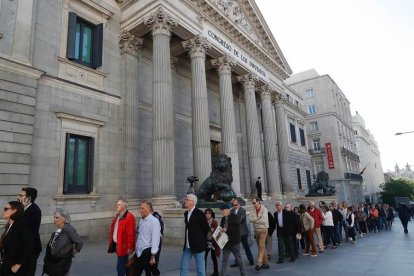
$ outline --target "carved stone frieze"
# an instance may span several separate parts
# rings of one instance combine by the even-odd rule
[[[183,42],[182,43],[183,48],[188,51],[191,57],[195,56],[199,56],[204,58],[206,53],[211,47],[211,43],[204,37],[200,35],[196,35],[195,37]]]
[[[256,42],[259,46],[263,47],[263,45],[259,38],[256,34],[253,28],[249,22],[237,0],[208,0],[216,6],[230,19],[244,30],[249,36],[252,40]]]
[[[149,16],[144,18],[144,24],[152,31],[152,35],[160,34],[164,34],[169,36],[171,35],[171,31],[178,25],[177,21],[174,19],[161,8],[159,8],[155,13]]]
[[[247,74],[242,76],[237,76],[238,80],[242,85],[243,86],[251,85],[255,86],[258,81],[259,81],[259,77],[257,75],[250,73]]]
[[[258,43],[254,43],[252,39],[233,24],[231,20],[227,19],[223,13],[212,7],[217,6],[210,0],[185,0],[200,12],[200,17],[210,21],[213,24],[225,32],[236,43],[242,47],[259,61],[261,61],[271,71],[281,79],[283,80],[289,77],[288,70],[276,50],[277,45],[273,45],[273,41],[269,37],[266,30],[265,30],[248,0],[239,0],[238,3],[242,6],[244,11],[249,11],[248,15],[250,20],[257,18],[253,21],[256,30],[258,30],[256,34],[261,36],[261,40],[266,44],[262,47],[258,47]]]
[[[231,74],[231,69],[235,67],[237,64],[237,63],[234,59],[227,55],[211,60],[212,65],[218,69],[219,74],[225,73],[230,74]]]
[[[139,52],[142,47],[144,39],[136,36],[125,30],[121,33],[119,40],[119,47],[121,51],[121,54],[126,52],[134,55],[138,56]]]

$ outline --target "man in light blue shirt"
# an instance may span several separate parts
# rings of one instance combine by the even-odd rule
[[[151,268],[156,262],[156,255],[159,249],[161,230],[160,224],[158,219],[154,217],[151,213],[152,208],[152,204],[147,201],[142,201],[140,205],[140,212],[142,217],[139,223],[137,231],[136,254],[138,258],[137,260],[138,270],[137,275],[141,275],[144,269],[146,276],[151,275]]]

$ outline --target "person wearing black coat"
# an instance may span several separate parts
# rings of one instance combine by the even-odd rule
[[[246,273],[244,264],[240,252],[240,245],[241,241],[240,230],[240,221],[236,214],[230,214],[230,204],[224,203],[220,208],[222,211],[223,216],[220,224],[221,228],[221,232],[226,233],[228,237],[228,240],[226,244],[222,249],[223,253],[222,264],[221,268],[220,275],[226,275],[228,263],[228,258],[229,260],[230,253],[233,253],[237,261],[240,272],[240,275],[244,276]]]
[[[197,200],[197,196],[193,194],[187,194],[184,204],[187,209],[184,214],[185,232],[185,239],[183,248],[183,252],[180,264],[180,275],[184,276],[188,275],[190,261],[193,256],[196,262],[197,275],[205,275],[205,263],[204,256],[207,245],[207,234],[210,229],[204,212],[197,208],[196,209]]]
[[[268,235],[266,241],[266,249],[268,256],[269,261],[271,259],[272,251],[272,236],[274,232],[276,229],[276,223],[273,216],[269,211],[268,214],[268,223],[269,221]]]
[[[296,261],[294,248],[292,240],[292,235],[295,234],[296,236],[296,230],[294,214],[291,210],[291,204],[287,202],[284,210],[282,202],[276,202],[275,207],[276,205],[276,211],[274,214],[274,218],[276,222],[277,229],[278,245],[279,258],[277,263],[279,264],[283,263],[285,253],[290,255],[290,263]]]
[[[40,209],[36,203],[34,202],[37,197],[37,189],[30,187],[22,188],[22,189],[18,196],[18,200],[24,205],[24,213],[23,218],[31,233],[33,237],[35,246],[35,250],[30,258],[30,262],[26,272],[26,276],[34,276],[36,271],[37,264],[37,260],[42,250],[42,248],[39,231],[41,220],[42,214]]]
[[[410,218],[409,210],[406,204],[404,204],[400,203],[397,209],[399,216],[400,219],[404,229],[404,233],[407,234],[408,234],[408,227],[407,229],[408,222]]]
[[[26,276],[33,253],[35,250],[34,242],[30,231],[23,219],[24,208],[22,203],[18,201],[11,201],[5,205],[2,218],[7,220],[4,233],[2,235],[0,241],[0,249],[2,262],[0,274],[2,276],[13,276],[17,275]]]

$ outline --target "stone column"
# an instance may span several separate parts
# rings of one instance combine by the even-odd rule
[[[143,39],[136,37],[127,31],[123,31],[120,36],[119,45],[121,51],[122,69],[121,67],[122,83],[122,93],[124,113],[125,147],[124,161],[125,165],[124,174],[124,192],[127,197],[133,199],[138,199],[138,171],[139,161],[138,157],[139,153],[138,135],[139,131],[139,113],[138,72],[138,67],[139,53],[143,43]]]
[[[210,174],[212,169],[211,164],[210,133],[209,119],[208,104],[206,79],[205,60],[206,51],[211,47],[211,45],[206,38],[199,35],[189,40],[182,42],[183,47],[188,51],[191,59],[192,85],[192,133],[193,155],[193,171],[194,175],[199,177],[199,183],[202,183]]]
[[[244,89],[245,106],[246,114],[246,125],[248,150],[248,154],[250,177],[250,183],[251,191],[256,191],[255,184],[258,176],[263,177],[262,149],[261,142],[261,137],[259,128],[259,124],[256,100],[255,93],[255,84],[258,80],[258,78],[252,74],[248,74],[246,75],[237,77],[240,83],[241,83]]]
[[[220,107],[221,129],[221,136],[222,152],[231,158],[232,166],[232,172],[233,180],[232,187],[236,194],[240,195],[240,186],[239,163],[237,143],[237,137],[235,120],[234,105],[231,77],[231,69],[237,64],[234,60],[228,56],[224,56],[217,59],[212,60],[212,65],[218,69],[219,76],[220,98]]]
[[[175,117],[173,101],[172,86],[171,66],[170,47],[171,31],[178,23],[168,15],[160,8],[152,15],[144,19],[144,23],[149,27],[152,32],[153,44],[153,97],[152,108],[153,130],[153,188],[154,204],[158,205],[172,206],[175,199],[175,156],[174,133],[174,125]]]
[[[264,85],[259,88],[262,110],[262,120],[264,140],[265,160],[266,169],[267,175],[268,189],[268,193],[273,197],[281,197],[280,174],[279,161],[277,153],[277,143],[276,126],[271,99],[271,94],[272,90],[268,85]]]
[[[284,108],[282,95],[278,94],[275,98],[275,104],[276,114],[277,136],[279,157],[281,177],[281,183],[282,191],[284,195],[288,195],[293,194],[293,189],[291,179],[291,167],[289,153],[289,142],[287,134],[286,123],[286,116]]]

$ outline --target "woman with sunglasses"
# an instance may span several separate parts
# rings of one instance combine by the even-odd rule
[[[1,267],[0,275],[4,276],[15,275],[27,275],[26,271],[32,255],[35,250],[34,240],[32,234],[29,229],[25,224],[23,219],[24,209],[23,204],[18,201],[9,201],[4,207],[2,218],[6,220],[5,230],[0,239],[0,247],[1,257],[0,262],[2,262]]]

